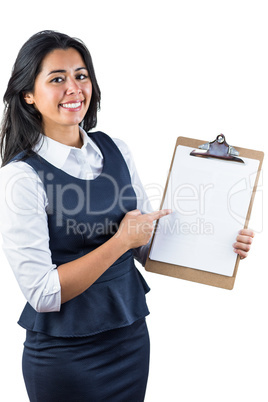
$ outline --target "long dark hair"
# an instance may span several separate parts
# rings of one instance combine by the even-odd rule
[[[100,107],[100,103],[101,93],[96,78],[90,53],[84,43],[80,40],[55,31],[46,30],[33,35],[22,47],[16,59],[4,98],[5,109],[2,121],[0,149],[2,160],[2,166],[6,165],[11,159],[21,151],[25,151],[25,155],[30,155],[34,146],[37,144],[42,128],[42,116],[33,105],[27,104],[24,99],[24,93],[30,92],[34,91],[35,80],[41,69],[44,57],[55,49],[64,49],[73,48],[77,50],[83,59],[88,70],[92,85],[92,95],[89,108],[83,120],[80,124],[87,132],[97,125],[97,112]]]

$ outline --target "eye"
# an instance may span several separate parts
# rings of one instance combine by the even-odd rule
[[[64,82],[62,81],[65,80],[61,77],[56,77],[52,79],[51,82],[58,83]]]
[[[84,74],[80,73],[82,74],[78,74],[76,77],[76,79],[80,80],[84,80],[88,78],[88,75]]]

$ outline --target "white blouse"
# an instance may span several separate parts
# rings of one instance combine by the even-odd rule
[[[60,311],[61,303],[61,291],[58,273],[56,265],[52,263],[51,254],[49,247],[49,236],[46,209],[48,205],[48,199],[41,179],[32,167],[23,161],[12,162],[0,169],[0,230],[2,234],[4,252],[26,299],[36,311],[43,312]],[[81,134],[83,141],[83,145],[81,149],[65,145],[45,136],[41,135],[40,140],[35,149],[38,154],[56,167],[71,175],[81,179],[94,179],[102,172],[103,158],[101,151],[81,128]],[[126,144],[121,140],[113,139],[120,150],[128,166],[133,186],[137,196],[137,207],[142,213],[151,212],[151,207],[139,177],[131,154]],[[135,257],[144,265],[148,250],[148,245],[134,250]]]

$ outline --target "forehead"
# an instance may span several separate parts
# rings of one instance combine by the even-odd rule
[[[75,69],[78,67],[86,67],[86,66],[80,53],[76,49],[72,48],[65,49],[67,50],[61,49],[56,49],[51,52],[44,57],[41,68],[41,72],[47,72],[53,70],[58,70],[56,69],[63,70]]]

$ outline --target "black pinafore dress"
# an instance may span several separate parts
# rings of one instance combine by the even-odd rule
[[[99,402],[103,401],[116,402],[143,402],[148,377],[149,355],[149,338],[145,318],[149,313],[146,302],[145,295],[150,289],[134,264],[133,252],[130,250],[123,255],[89,288],[79,296],[63,304],[59,312],[38,313],[27,302],[18,323],[27,330],[23,356],[23,373],[28,394],[31,402]],[[129,171],[123,156],[111,138],[102,132],[88,134],[101,150],[104,160],[102,173],[95,180],[84,180],[73,177],[52,165],[36,154],[26,158],[25,162],[34,168],[43,182],[48,198],[48,207],[47,212],[52,262],[58,266],[83,256],[107,241],[117,230],[122,219],[127,212],[136,208],[136,195],[132,186]]]

